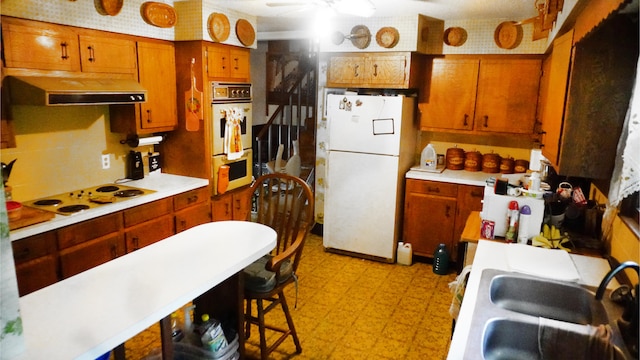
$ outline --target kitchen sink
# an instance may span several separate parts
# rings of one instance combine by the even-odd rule
[[[483,340],[482,353],[484,360],[505,360],[509,359],[530,360],[538,360],[542,358],[539,349],[539,333],[540,325],[536,320],[526,319],[515,320],[502,318],[489,320],[485,326]],[[563,354],[554,354],[553,358],[576,358],[577,349],[585,349],[585,344],[589,344],[589,336],[572,323],[568,325],[563,325],[563,329],[568,328],[573,330],[569,336],[565,331],[562,337],[562,350]],[[613,348],[616,353],[616,359],[624,359],[625,357],[619,347]],[[551,347],[558,344],[551,344]],[[576,329],[571,329],[572,325]]]
[[[518,273],[492,269],[486,269],[482,271],[464,359],[484,359],[489,360],[512,359],[541,359],[539,337],[540,328],[545,331],[566,330],[570,332],[559,351],[570,351],[584,345],[591,326],[609,325],[612,331],[611,341],[620,359],[632,359],[624,344],[617,322],[624,309],[609,298],[610,291],[606,292],[602,301],[595,300],[595,288]]]
[[[590,324],[601,324],[608,323],[607,313],[602,302],[595,299],[595,293],[588,290],[578,285],[548,281],[515,275],[508,274],[494,276],[491,280],[489,292],[491,302],[502,308],[524,314],[585,325]]]

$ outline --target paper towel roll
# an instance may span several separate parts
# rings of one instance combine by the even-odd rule
[[[158,144],[163,140],[163,136],[153,136],[151,137],[139,138],[137,144],[133,147],[141,146]]]

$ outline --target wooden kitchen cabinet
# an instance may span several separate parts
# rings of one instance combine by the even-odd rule
[[[136,50],[136,44],[134,40],[116,38],[105,36],[79,35],[79,39],[81,59],[81,68],[83,72],[108,73],[136,74],[137,67]]]
[[[48,70],[77,71],[81,70],[80,54],[78,50],[79,42],[77,34],[70,28],[59,25],[13,18],[2,17],[2,30],[3,52],[6,67]]]
[[[60,280],[58,268],[58,262],[56,250],[56,236],[55,232],[48,232],[11,242],[20,297],[50,285]]]
[[[212,80],[220,80],[246,82],[250,82],[250,53],[249,49],[241,48],[237,48],[232,46],[221,44],[211,44],[206,46],[207,58],[207,75]]]
[[[58,249],[63,249],[86,242],[88,240],[93,239],[112,233],[118,232],[123,227],[122,212],[117,212],[89,220],[62,228],[57,231]]]
[[[478,59],[460,58],[433,59],[430,79],[426,82],[423,91],[426,100],[419,102],[421,129],[427,131],[458,130],[480,133],[533,134],[536,117],[537,103],[541,72],[541,60],[537,58],[482,58]]]
[[[212,221],[212,209],[210,203],[209,189],[206,187],[195,189],[175,196],[173,200],[173,206],[175,213],[175,230],[177,234],[192,227]]]
[[[445,244],[450,254],[451,260],[456,261],[458,242],[468,216],[471,212],[481,210],[482,206],[483,191],[482,187],[424,180],[406,179],[403,231],[403,241],[412,244],[413,254],[432,258],[437,246],[441,243]]]
[[[173,44],[166,42],[138,42],[137,47],[139,83],[147,90],[147,97],[146,102],[133,106],[129,105],[110,105],[111,132],[134,134],[147,134],[158,132],[175,130],[177,123],[177,95],[176,84],[175,51]]]
[[[173,221],[173,211],[171,197],[159,200],[122,211],[125,230],[126,253],[128,253],[166,238],[175,233]]]
[[[101,237],[92,239],[71,247],[66,248],[60,251],[59,254],[62,278],[67,278],[97,266],[105,263],[125,254],[126,248],[123,235],[118,232]]]
[[[388,53],[332,53],[328,61],[327,87],[366,88],[392,88],[405,89],[416,86],[419,79],[419,73],[418,66],[412,66],[417,60],[418,55],[407,52],[392,52]]]
[[[421,256],[432,257],[438,245],[443,242],[451,254],[453,254],[453,241],[457,201],[457,185],[453,184],[429,181],[407,179],[406,183],[404,212],[403,235],[403,242],[412,244],[413,254]]]
[[[212,207],[213,221],[234,220],[246,220],[251,210],[250,207],[250,202],[248,198],[250,196],[249,187],[238,189],[212,198]]]
[[[606,185],[612,175],[616,157],[618,143],[629,106],[636,74],[639,49],[638,27],[623,14],[606,20],[579,42],[571,44],[570,33],[554,42],[549,65],[548,79],[545,83],[548,87],[542,91],[542,128],[545,133],[542,138],[542,152],[551,162],[559,175],[601,179]]]

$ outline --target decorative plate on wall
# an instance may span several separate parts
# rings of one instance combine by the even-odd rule
[[[124,0],[95,0],[95,5],[98,12],[103,15],[107,15],[114,16],[118,14],[122,9]]]
[[[236,23],[236,34],[241,43],[246,46],[250,46],[254,43],[255,39],[255,31],[253,27],[250,22],[245,19],[239,19]]]
[[[466,30],[460,27],[451,27],[445,30],[443,39],[445,44],[451,46],[461,46],[466,42],[467,38],[467,34]]]
[[[513,49],[520,45],[523,35],[522,26],[513,21],[506,21],[499,24],[496,29],[494,33],[494,39],[497,46],[503,49]]]
[[[392,48],[396,46],[399,40],[400,35],[397,29],[393,27],[383,27],[377,32],[376,37],[376,41],[378,45],[384,48]]]
[[[352,28],[350,35],[348,37],[351,41],[354,46],[360,49],[363,49],[368,47],[370,43],[371,39],[371,34],[368,28],[364,25],[357,25]]]
[[[230,32],[230,24],[227,16],[221,13],[211,13],[208,19],[208,30],[209,34],[213,41],[219,42],[223,42],[227,40],[229,36]]]
[[[156,2],[150,1],[142,4],[140,9],[143,20],[147,23],[154,26],[165,28],[173,27],[177,21],[177,17],[175,9],[171,6],[167,4]]]

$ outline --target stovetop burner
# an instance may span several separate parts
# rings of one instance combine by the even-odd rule
[[[39,209],[53,212],[64,215],[70,215],[109,204],[128,200],[139,196],[143,196],[156,191],[119,184],[106,184],[98,186],[82,189],[62,194],[59,194],[30,201],[24,202],[24,205]]]
[[[75,204],[77,205],[72,205],[64,206],[59,208],[58,211],[64,213],[75,213],[80,211],[85,210],[90,208],[90,206],[82,204]]]
[[[122,197],[124,198],[128,197],[132,197],[140,195],[144,193],[144,191],[137,189],[127,189],[129,190],[124,190],[118,191],[114,193],[114,196],[118,197]]]
[[[60,203],[63,201],[59,199],[43,199],[41,200],[36,201],[35,200],[34,205],[48,206],[61,204]]]
[[[108,185],[104,186],[101,186],[97,188],[96,187],[96,192],[112,192],[116,191],[120,189],[118,186],[112,185]]]

